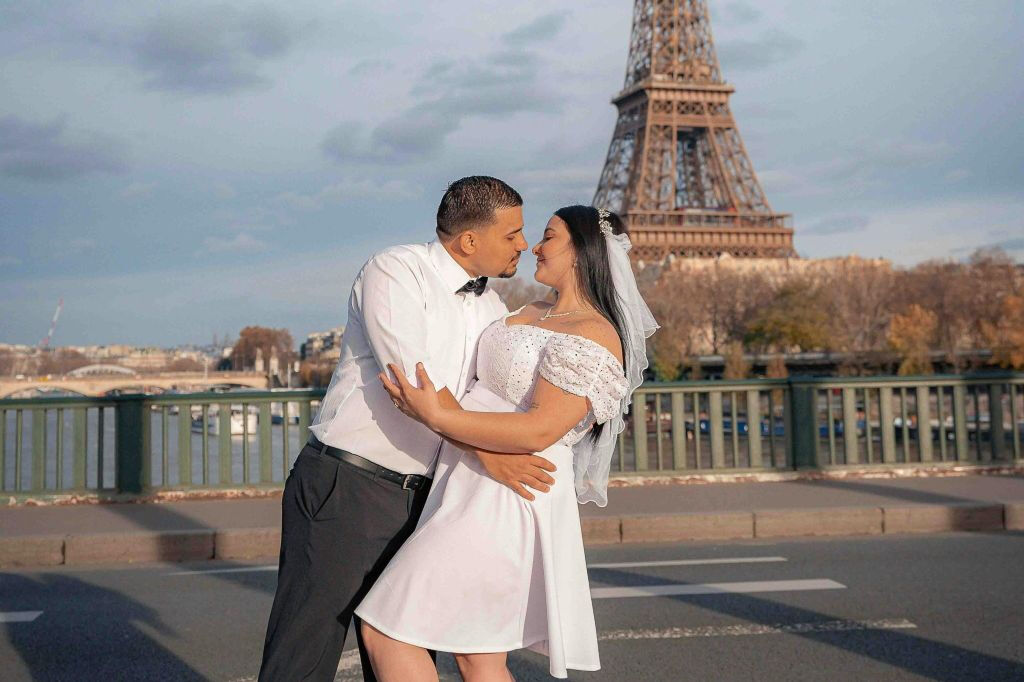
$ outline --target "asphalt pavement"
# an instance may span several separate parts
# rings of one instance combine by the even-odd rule
[[[1024,532],[1005,531],[773,541],[765,540],[588,547],[587,552],[604,668],[594,673],[570,672],[571,680],[1024,680],[1024,590]],[[123,568],[58,566],[45,570],[7,570],[0,573],[0,669],[4,680],[254,680],[276,579],[275,567],[264,563],[201,561],[151,564]],[[518,651],[510,656],[510,666],[519,681],[548,679],[546,658]],[[358,661],[349,641],[336,679],[360,680]],[[442,680],[458,679],[451,656],[442,655],[439,664]]]

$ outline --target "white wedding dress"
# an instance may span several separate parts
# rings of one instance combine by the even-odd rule
[[[583,337],[555,332],[532,325],[507,325],[507,316],[485,329],[478,346],[478,381],[460,403],[469,411],[504,412],[528,409],[538,375],[567,391],[588,398],[591,408],[586,417],[555,444],[538,454],[556,464],[555,483],[549,493],[536,493],[531,503],[489,477],[476,457],[448,444],[443,445],[433,483],[417,528],[394,557],[355,612],[357,616],[394,639],[430,649],[458,653],[489,653],[528,648],[548,655],[550,675],[565,679],[568,669],[598,670],[600,662],[574,482],[572,446],[587,436],[592,425],[617,415],[628,387],[621,363],[604,347]]]

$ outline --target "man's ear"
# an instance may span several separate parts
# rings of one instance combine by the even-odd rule
[[[473,255],[480,245],[479,235],[476,234],[475,230],[466,230],[457,237],[459,248],[465,255]]]

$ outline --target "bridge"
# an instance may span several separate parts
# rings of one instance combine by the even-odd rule
[[[221,387],[265,389],[269,388],[266,375],[262,373],[229,371],[221,372],[174,372],[147,374],[140,374],[115,366],[92,365],[61,376],[28,377],[21,379],[6,377],[0,378],[0,399],[14,397],[28,397],[53,391],[63,391],[91,397],[108,395],[113,392],[132,393],[160,393],[170,391],[182,391],[209,390],[216,387]]]

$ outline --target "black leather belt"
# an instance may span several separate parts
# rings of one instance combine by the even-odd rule
[[[376,464],[367,459],[353,453],[324,444],[315,437],[311,435],[306,443],[322,454],[330,456],[371,473],[377,477],[400,486],[404,490],[417,490],[430,484],[431,479],[425,476],[412,474],[402,474]]]

